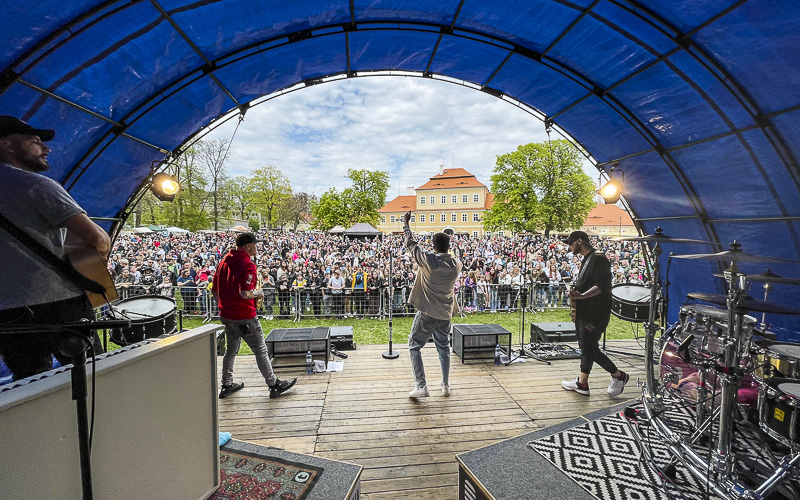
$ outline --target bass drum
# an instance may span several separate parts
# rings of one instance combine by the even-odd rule
[[[712,335],[694,337],[687,351],[689,361],[684,360],[677,351],[688,335],[682,331],[682,324],[676,323],[665,331],[660,341],[661,350],[655,372],[658,378],[658,385],[667,395],[694,403],[698,402],[698,389],[701,383],[701,374],[700,369],[702,364],[713,365],[722,360],[724,354],[725,340]],[[739,403],[752,407],[757,405],[759,384],[750,374],[741,379],[737,392]],[[709,369],[705,382],[709,395],[715,394],[714,403],[719,404],[721,385],[713,369]]]
[[[114,306],[117,315],[124,319],[130,319],[132,324],[130,328],[120,329],[112,329],[110,335],[111,340],[120,346],[124,346],[147,339],[158,337],[162,335],[175,333],[177,329],[176,320],[176,303],[173,298],[162,296],[142,296],[127,299],[117,302]]]
[[[624,320],[638,323],[645,322],[649,320],[651,289],[641,284],[617,284],[612,287],[612,308],[611,312],[616,316]]]

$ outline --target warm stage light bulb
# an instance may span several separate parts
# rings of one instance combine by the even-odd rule
[[[166,179],[161,182],[161,190],[167,195],[174,195],[178,193],[180,186],[178,182],[173,179]]]

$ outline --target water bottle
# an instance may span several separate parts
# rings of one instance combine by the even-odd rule
[[[306,358],[306,374],[312,374],[314,369],[314,365],[312,355],[310,349],[307,353]]]
[[[496,345],[496,346],[494,358],[494,363],[497,367],[501,364],[500,361],[502,352],[499,344]]]

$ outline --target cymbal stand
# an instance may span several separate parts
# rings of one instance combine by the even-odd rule
[[[772,284],[768,282],[767,282],[763,284],[764,290],[764,301],[766,302],[769,294],[772,289]],[[762,312],[761,324],[765,334],[767,329],[766,324],[766,312]]]
[[[733,473],[735,457],[731,450],[734,414],[737,402],[737,393],[739,378],[740,352],[743,319],[742,314],[737,313],[737,305],[740,298],[745,292],[745,277],[734,261],[730,267],[727,307],[728,311],[727,337],[723,352],[723,361],[718,374],[718,378],[721,382],[721,396],[719,425],[716,448],[711,460],[711,464],[717,476],[722,479],[730,479]]]
[[[660,410],[663,402],[660,395],[657,394],[655,370],[653,361],[655,337],[657,329],[656,320],[656,312],[657,290],[660,279],[660,258],[662,250],[659,242],[656,242],[652,252],[652,260],[653,264],[650,303],[648,315],[647,332],[645,340],[645,389],[643,396],[652,404],[655,409]]]

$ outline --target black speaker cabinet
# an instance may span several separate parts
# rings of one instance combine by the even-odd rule
[[[577,339],[575,324],[571,322],[555,322],[551,323],[531,323],[530,336],[532,343],[552,343],[575,342]]]

